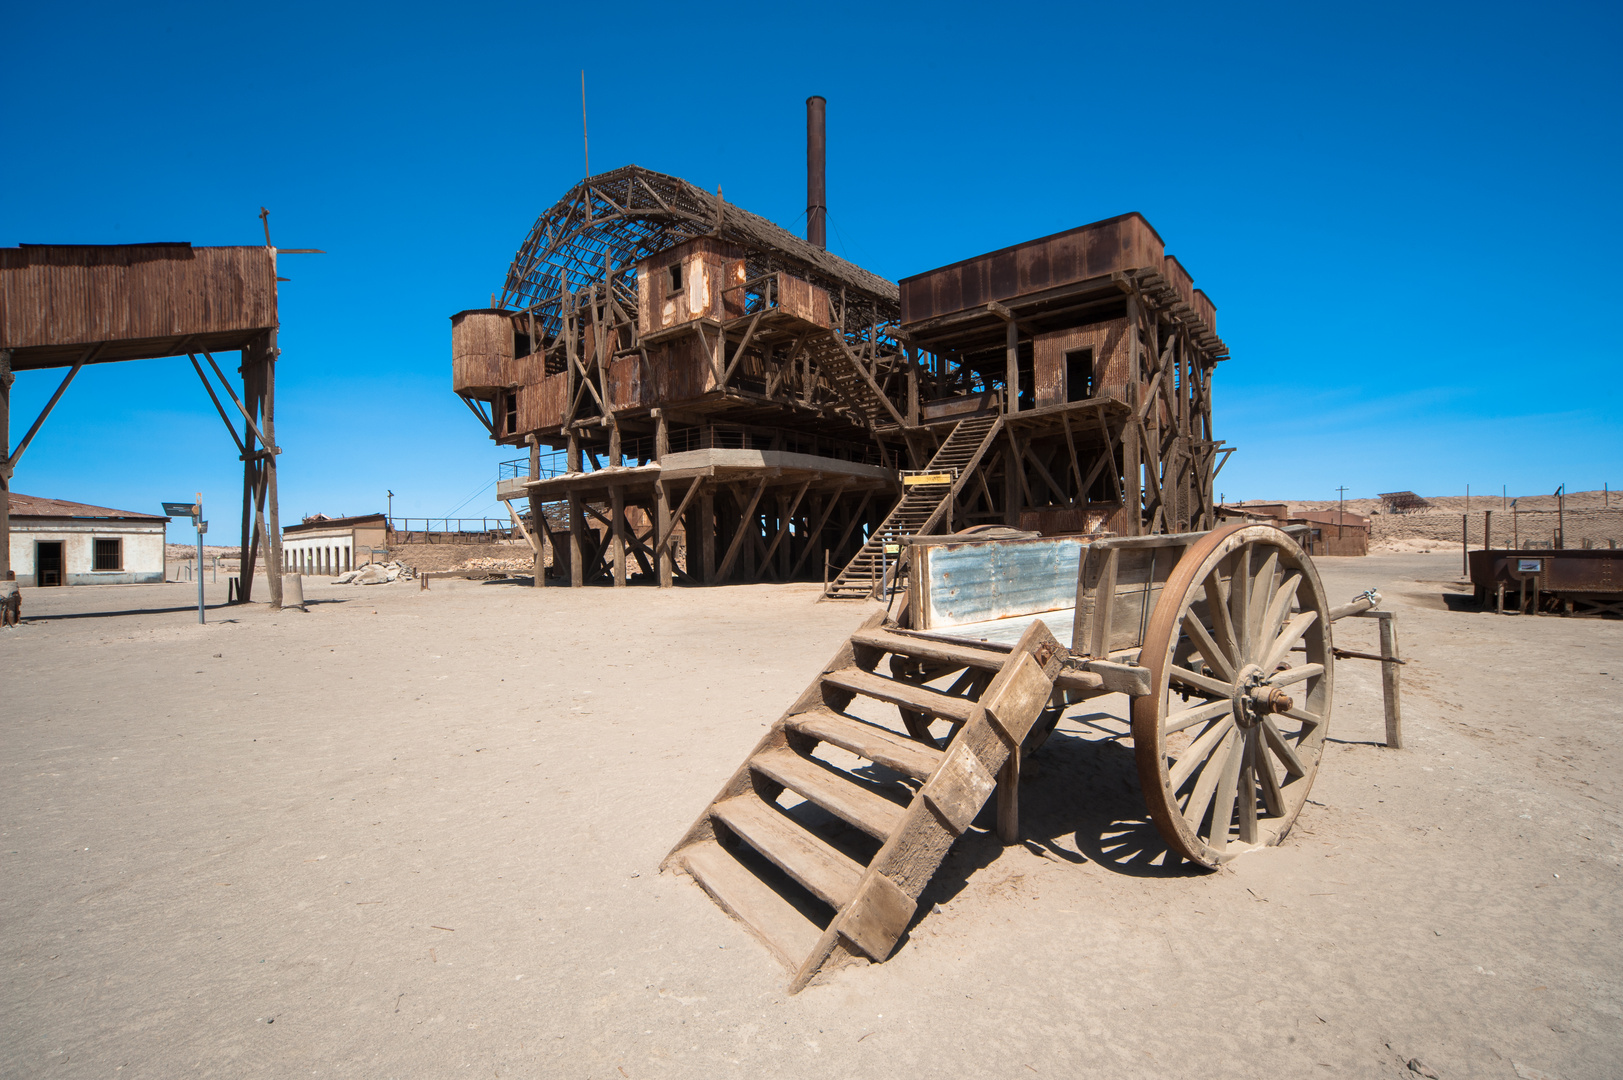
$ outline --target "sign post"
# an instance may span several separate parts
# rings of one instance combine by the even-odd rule
[[[197,531],[197,555],[198,615],[200,624],[206,624],[204,596],[204,583],[201,571],[203,562],[203,537],[207,530],[207,522],[202,519],[201,493],[197,493],[197,500],[194,504],[163,503],[165,514],[172,516],[190,516]]]

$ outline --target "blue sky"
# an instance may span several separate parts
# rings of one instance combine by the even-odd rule
[[[330,255],[285,257],[278,409],[283,517],[380,511],[392,487],[397,515],[494,515],[495,463],[505,458],[449,390],[449,314],[488,303],[533,219],[582,175],[579,74],[586,67],[593,171],[634,163],[682,176],[799,232],[804,205],[804,97],[828,97],[830,248],[891,279],[1131,209],[1144,213],[1218,306],[1218,329],[1233,351],[1216,376],[1217,434],[1239,448],[1216,484],[1229,498],[1361,496],[1389,490],[1538,492],[1623,485],[1619,323],[1619,14],[1608,5],[845,5],[708,8],[620,3],[586,12],[577,5],[348,6],[12,5],[6,16],[8,94],[0,104],[0,245],[187,240],[199,245],[259,243],[262,204],[279,247],[324,247]],[[86,368],[29,451],[13,483],[20,492],[143,509],[202,490],[218,521],[240,496],[240,465],[185,359]],[[12,396],[15,440],[54,388],[55,375],[22,373]]]

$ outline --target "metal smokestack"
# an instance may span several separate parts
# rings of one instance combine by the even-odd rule
[[[826,195],[825,174],[826,156],[825,99],[819,95],[807,98],[807,240],[821,249],[826,249]]]

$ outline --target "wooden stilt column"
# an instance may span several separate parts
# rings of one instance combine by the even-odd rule
[[[1123,469],[1125,484],[1124,498],[1125,524],[1124,535],[1139,535],[1143,532],[1142,509],[1142,490],[1143,486],[1141,448],[1137,425],[1129,421],[1123,433]],[[1137,415],[1140,403],[1142,362],[1140,331],[1140,305],[1136,294],[1130,294],[1127,300],[1127,315],[1129,347],[1129,366],[1127,387],[1128,405],[1132,415]]]
[[[611,544],[613,583],[614,587],[623,587],[627,584],[626,565],[626,552],[627,548],[624,491],[618,483],[611,487]],[[622,447],[619,430],[617,426],[611,428],[609,459],[608,463],[611,468],[617,468],[621,465]]]
[[[700,575],[704,585],[716,584],[716,558],[718,523],[716,514],[714,486],[707,480],[699,498],[697,537],[700,549]],[[694,536],[689,532],[689,551],[692,551]]]
[[[545,523],[543,510],[539,502],[531,498],[529,502],[532,520],[531,525],[531,533],[534,539],[534,549],[533,587],[540,588],[545,587],[547,538],[548,534]],[[539,443],[533,434],[526,438],[529,445],[528,478],[533,483],[539,479]]]
[[[277,483],[277,467],[280,450],[276,443],[274,413],[275,389],[275,368],[279,353],[277,329],[272,328],[261,343],[251,346],[249,351],[257,353],[255,360],[259,368],[259,384],[263,393],[261,429],[268,443],[261,461],[261,526],[266,542],[266,566],[271,610],[279,610],[282,606],[282,590],[281,573],[283,565],[282,542],[280,530]]]
[[[9,419],[11,390],[14,380],[11,362],[12,352],[8,349],[0,349],[0,611],[10,611],[6,605],[16,588],[11,582],[12,573],[9,558],[10,531],[9,512],[12,469],[10,462]]]
[[[1006,393],[1005,412],[1010,413],[1018,412],[1019,406],[1018,326],[1010,317],[1006,324]]]
[[[569,545],[570,587],[583,587],[583,577],[585,517],[579,496],[571,492],[568,497],[570,541]],[[567,471],[573,474],[581,472],[581,451],[578,434],[572,430],[567,435]]]
[[[657,565],[658,587],[669,588],[674,585],[673,562],[673,545],[669,539],[673,524],[671,514],[670,493],[665,480],[661,478],[655,482],[655,542],[658,547]],[[663,410],[653,410],[656,422],[655,441],[655,458],[660,464],[669,452],[669,434],[668,421]]]
[[[239,570],[238,598],[240,602],[251,602],[258,553],[254,511],[258,498],[260,461],[258,452],[261,448],[253,429],[251,422],[244,433],[244,471]],[[256,419],[258,398],[253,373],[254,368],[245,349],[239,373],[243,379],[243,407],[250,421]]]

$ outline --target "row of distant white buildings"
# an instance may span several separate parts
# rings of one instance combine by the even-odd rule
[[[12,493],[10,497],[10,563],[15,580],[21,585],[48,586],[98,584],[162,583],[165,579],[165,543],[169,517]],[[387,522],[383,514],[358,517],[315,520],[283,529],[283,559],[287,573],[337,574],[368,563],[383,551],[387,538]],[[182,542],[190,542],[195,536],[188,527]]]

